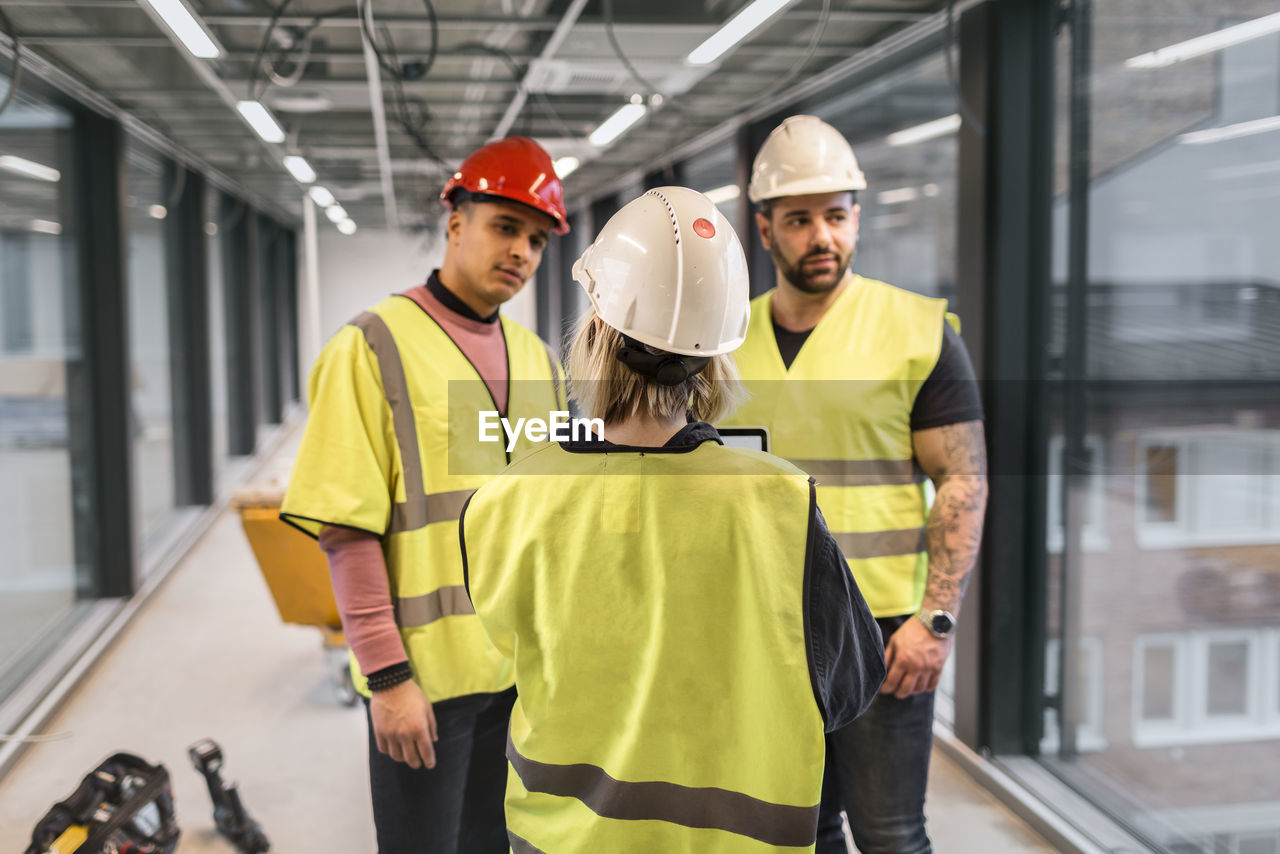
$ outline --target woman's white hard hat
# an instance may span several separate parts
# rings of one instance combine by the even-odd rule
[[[743,344],[749,319],[749,282],[745,255],[736,233],[709,198],[689,188],[669,186],[651,190],[622,207],[606,224],[572,268],[573,278],[584,288],[600,320],[623,334],[662,351],[689,356],[712,356],[730,352]]]
[[[862,190],[867,186],[865,177],[848,142],[838,130],[815,116],[797,115],[786,119],[771,132],[755,158],[747,195],[752,202],[791,196]]]

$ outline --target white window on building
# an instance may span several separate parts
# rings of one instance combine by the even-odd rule
[[[1147,549],[1280,543],[1280,430],[1216,429],[1146,433],[1136,441],[1136,534],[1139,547]]]
[[[1135,746],[1148,747],[1271,739],[1280,737],[1280,628],[1203,631],[1140,636],[1134,649],[1133,739]]]

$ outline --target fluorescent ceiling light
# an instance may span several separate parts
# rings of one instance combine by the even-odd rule
[[[204,59],[214,59],[221,55],[220,49],[199,21],[181,0],[144,0],[163,20],[172,33],[194,57]]]
[[[284,156],[283,163],[286,168],[299,183],[308,184],[313,183],[316,179],[316,173],[307,161],[303,157],[295,155]]]
[[[567,155],[556,159],[553,163],[553,167],[557,175],[561,179],[565,179],[580,166],[580,159],[571,155]]]
[[[149,206],[148,213],[153,219],[162,220],[167,217],[167,210],[165,206],[157,204]]]
[[[607,146],[624,133],[645,115],[647,109],[642,103],[629,103],[622,106],[591,133],[588,139],[591,144],[600,147]]]
[[[59,182],[61,173],[56,169],[13,155],[2,155],[0,159],[0,168],[10,172],[39,180],[50,182]]]
[[[904,187],[881,191],[877,195],[877,202],[882,205],[893,205],[913,201],[919,198],[920,192],[914,187]]]
[[[352,235],[357,231],[357,227],[353,220],[349,219],[345,219],[337,223],[337,227],[340,232],[345,235]]]
[[[766,21],[791,2],[791,0],[754,0],[726,22],[723,26],[691,52],[686,59],[687,63],[694,65],[705,65],[713,62],[738,43],[748,36]]]
[[[1278,12],[1153,51],[1133,57],[1125,61],[1125,67],[1147,69],[1165,67],[1256,38],[1280,31],[1280,12]]]
[[[62,227],[59,222],[40,219],[34,219],[29,224],[29,228],[36,232],[54,235],[60,235],[62,232]]]
[[[720,204],[730,201],[740,198],[741,190],[739,186],[734,184],[718,187],[707,191],[703,194],[714,204]]]
[[[316,185],[310,188],[308,194],[313,201],[322,208],[327,208],[335,204],[335,199],[332,193],[324,187]]]
[[[889,135],[885,140],[890,146],[904,146],[918,143],[957,131],[961,124],[961,118],[957,113],[942,118],[902,130]]]
[[[1180,136],[1180,142],[1188,144],[1206,144],[1272,131],[1280,130],[1280,115],[1187,133]]]
[[[326,215],[330,221],[336,224],[349,217],[341,205],[336,203],[325,210]]]
[[[285,133],[281,127],[265,106],[257,101],[246,100],[237,102],[237,109],[259,136],[268,143],[282,143],[285,139]]]

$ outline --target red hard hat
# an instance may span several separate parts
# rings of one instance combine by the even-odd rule
[[[447,208],[452,209],[452,196],[458,188],[474,194],[497,196],[527,205],[551,217],[555,222],[555,231],[562,235],[569,231],[561,184],[549,155],[540,145],[526,137],[513,136],[483,145],[466,159],[445,185],[440,198]]]

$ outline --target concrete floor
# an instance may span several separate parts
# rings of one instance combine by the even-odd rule
[[[367,789],[363,711],[338,705],[331,685],[332,665],[324,655],[318,630],[281,624],[234,513],[225,512],[142,609],[45,732],[58,739],[33,745],[0,784],[0,839],[7,851],[27,843],[34,823],[106,755],[123,749],[167,766],[172,777],[182,835],[180,854],[233,854],[234,848],[215,833],[209,794],[185,755],[189,744],[208,736],[224,748],[226,780],[238,781],[246,808],[262,825],[276,853],[375,851]],[[938,752],[934,756],[927,813],[938,854],[1047,852],[1054,850]]]

